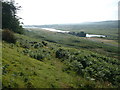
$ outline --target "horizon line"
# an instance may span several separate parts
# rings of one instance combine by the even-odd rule
[[[102,22],[113,21],[120,21],[118,20],[105,20],[103,21],[90,21],[86,22],[74,23],[59,23],[47,24],[23,24],[23,26],[32,25],[56,25],[69,24],[79,24],[92,23]]]

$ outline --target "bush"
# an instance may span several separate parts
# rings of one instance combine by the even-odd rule
[[[47,43],[44,41],[42,41],[42,44],[45,46],[47,46]]]
[[[82,32],[77,33],[77,36],[82,37],[86,37],[86,32],[85,34],[82,30]]]
[[[56,52],[56,58],[60,58],[58,59],[64,58],[68,59],[72,57],[71,56],[69,50],[65,50],[60,48],[60,50],[59,48]]]
[[[86,33],[82,31],[83,32],[77,32],[79,33],[73,32],[69,32],[69,34],[75,35],[81,37],[86,37]]]
[[[15,43],[16,41],[16,39],[13,33],[14,32],[12,32],[9,30],[3,30],[2,33],[2,40],[4,40],[8,42],[9,43]]]

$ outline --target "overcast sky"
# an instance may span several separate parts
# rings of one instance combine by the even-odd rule
[[[18,4],[23,7],[21,9],[18,13],[18,17],[19,16],[24,19],[22,20],[25,25],[33,25],[54,24],[71,23],[91,22],[98,21],[115,20],[119,19],[118,18],[118,1],[120,0],[15,0],[16,3],[20,3]]]

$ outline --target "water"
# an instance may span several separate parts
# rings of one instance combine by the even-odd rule
[[[86,37],[107,37],[104,35],[98,35],[90,34],[86,34]]]
[[[65,33],[69,33],[71,31],[66,31],[60,30],[49,28],[41,28],[41,29],[50,31],[55,32]],[[86,37],[107,37],[104,35],[100,35],[90,34],[86,34]],[[30,27],[24,27],[27,28],[39,28],[37,27],[32,26]],[[30,29],[29,31],[31,31]]]
[[[58,32],[65,33],[69,33],[71,31],[64,31],[55,29],[49,28],[42,28],[42,29],[54,32]]]
[[[71,31],[66,31],[58,30],[50,28],[42,28],[42,29],[54,32],[58,32],[65,33],[69,33]],[[86,34],[86,37],[107,37],[104,35],[100,35],[90,34]]]

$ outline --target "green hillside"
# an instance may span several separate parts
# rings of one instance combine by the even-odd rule
[[[117,40],[118,40],[118,21],[116,20],[112,21],[108,21],[94,22],[83,23],[71,24],[60,24],[46,25],[25,25],[25,27],[31,27],[46,28],[52,28],[56,29],[69,31],[73,32],[77,32],[84,31],[85,33],[94,34],[98,34],[107,35],[106,39]]]
[[[97,40],[95,41],[94,37],[93,40],[91,40],[92,38],[91,39],[83,37],[79,37],[64,33],[58,33],[47,31],[42,30],[37,28],[38,29],[29,28],[31,29],[26,29],[26,35],[28,35],[30,37],[42,40],[48,41],[48,42],[60,44],[60,45],[74,48],[79,49],[84,49],[99,53],[110,57],[117,57],[118,55],[118,43],[117,41],[113,41],[110,43],[106,43],[102,41],[103,40],[107,40],[103,38],[104,39],[100,38],[102,39],[101,42],[100,42]],[[30,30],[32,31],[27,31]]]
[[[21,7],[13,0],[9,1],[5,0],[0,1],[2,5],[2,27],[0,30],[0,35],[2,38],[0,41],[0,49],[2,49],[0,53],[2,62],[0,63],[2,71],[1,74],[0,81],[3,90],[7,90],[13,88],[17,89],[22,88],[82,88],[86,89],[97,88],[120,88],[120,62],[118,59],[118,34],[117,21],[112,21],[100,22],[80,24],[71,24],[41,25],[28,25],[27,29],[22,27],[23,23],[19,21],[21,18],[17,14]],[[92,34],[102,34],[108,36],[103,38],[89,38],[85,37],[87,33]],[[71,34],[69,33],[52,32],[40,28],[48,28],[64,30],[63,32],[67,30],[71,32]],[[2,84],[1,82],[2,79]]]
[[[55,43],[48,40],[44,40],[41,38],[43,34],[42,33],[40,34],[39,32],[39,39],[38,36],[35,32],[30,32],[33,34],[28,33],[25,35],[15,34],[17,38],[17,42],[14,44],[3,41],[2,46],[2,50],[3,54],[2,59],[2,66],[3,72],[2,76],[3,82],[3,88],[114,88],[120,86],[119,82],[120,78],[119,73],[120,73],[119,68],[120,63],[118,59],[110,57],[108,57],[99,53],[95,53],[94,51],[85,49],[83,48],[79,49],[72,46],[63,44],[65,41],[61,44],[57,42]],[[68,35],[69,36],[62,34],[56,33],[55,36],[56,34],[60,36],[61,35],[65,37],[74,38]],[[46,32],[50,35],[54,34],[50,32]],[[43,37],[47,37],[45,33]],[[82,42],[80,38],[81,43],[85,41],[83,40]],[[53,37],[49,38],[49,39],[53,40],[55,39],[50,39]]]

